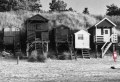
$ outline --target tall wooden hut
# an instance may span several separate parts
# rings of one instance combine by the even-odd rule
[[[75,49],[77,50],[81,49],[79,50],[82,50],[82,57],[85,58],[90,58],[90,52],[89,54],[90,46],[90,35],[87,31],[83,30],[81,30],[79,31],[73,34],[75,34]]]
[[[106,53],[110,47],[111,45],[112,47],[112,43],[114,47],[115,43],[117,43],[117,34],[115,34],[114,30],[116,26],[116,24],[115,24],[110,20],[107,18],[105,18],[99,22],[95,25],[93,27],[89,28],[89,32],[91,35],[90,39],[91,41],[91,46],[92,50],[94,46],[94,48],[96,53],[96,58],[98,55],[98,50],[100,47],[102,54],[99,56],[103,57]]]
[[[61,53],[65,51],[72,51],[73,45],[72,37],[71,33],[71,29],[68,27],[64,25],[61,25],[57,26],[54,30],[55,42],[57,55],[59,53]]]
[[[27,47],[26,52],[27,50],[27,56],[29,55],[29,51],[30,52],[33,50],[38,50],[42,52],[43,53],[48,51],[49,36],[49,29],[48,22],[49,20],[38,14],[30,18],[26,21],[26,25],[27,37]]]

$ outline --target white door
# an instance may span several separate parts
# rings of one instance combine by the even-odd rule
[[[84,44],[83,39],[84,39],[83,34],[79,34],[76,36],[75,47],[78,48],[83,48],[84,46],[84,45],[83,42]]]
[[[111,40],[109,40],[110,36],[110,29],[106,29],[102,30],[105,32],[103,32],[104,36],[104,42],[107,42]]]
[[[83,43],[84,47],[82,48],[89,48],[89,36],[87,35],[85,36],[84,37],[84,42]]]

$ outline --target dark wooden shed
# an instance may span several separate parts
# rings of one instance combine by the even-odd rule
[[[26,48],[27,52],[31,51],[29,50],[32,49],[37,49],[38,51],[38,49],[42,51],[43,52],[44,52],[48,51],[48,47],[49,37],[49,29],[48,22],[49,20],[38,14],[30,18],[26,21],[26,25],[27,37],[27,50]],[[28,57],[28,53],[27,54]]]
[[[68,27],[64,25],[60,25],[55,28],[54,29],[54,34],[55,40],[54,38],[55,42],[55,46],[57,54],[60,53],[61,53],[65,51],[70,51],[70,53],[73,49],[73,39],[72,30]]]
[[[90,40],[91,44],[90,43],[92,50],[96,50],[96,58],[98,55],[98,49],[100,51],[101,49],[102,53],[100,56],[101,57],[103,57],[106,53],[110,47],[111,46],[113,45],[113,47],[115,43],[116,44],[118,40],[117,39],[117,35],[114,30],[115,30],[116,24],[115,24],[110,20],[107,18],[105,18],[103,19],[92,27],[88,29],[88,30],[91,35],[90,39],[91,41]]]
[[[10,27],[12,28],[8,27],[5,27],[7,28],[3,28],[3,45],[4,47],[3,48],[14,51],[16,48],[17,43],[21,44],[20,43],[20,29],[15,27]]]

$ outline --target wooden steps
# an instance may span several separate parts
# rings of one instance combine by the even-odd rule
[[[82,49],[82,57],[88,59],[90,59],[90,54],[89,49]]]

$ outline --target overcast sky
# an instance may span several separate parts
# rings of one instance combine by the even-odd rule
[[[67,3],[67,8],[71,7],[78,12],[82,12],[85,7],[88,7],[90,13],[93,14],[100,15],[104,15],[106,12],[106,5],[108,5],[113,4],[113,3],[119,7],[120,7],[120,0],[62,0]],[[42,6],[43,6],[42,9],[47,10],[49,10],[49,3],[53,0],[41,0]]]

